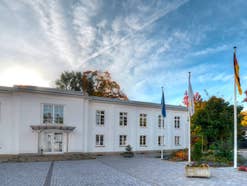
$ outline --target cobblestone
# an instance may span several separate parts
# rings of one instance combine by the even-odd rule
[[[166,185],[173,186],[177,185],[196,186],[208,186],[243,185],[247,183],[247,173],[238,171],[232,167],[224,168],[211,168],[212,177],[208,179],[204,178],[186,178],[184,168],[186,162],[175,162],[163,161],[157,158],[145,157],[124,158],[119,156],[103,156],[105,157],[100,157],[95,160],[69,161],[58,161],[54,162],[53,171],[51,175],[50,185],[55,186],[70,186],[83,185],[94,186],[101,185],[105,186],[118,185],[118,186],[125,185]],[[44,185],[45,179],[47,175],[50,164],[50,162],[39,162],[37,163],[4,163],[0,164],[0,185],[21,186],[29,186]]]
[[[27,162],[29,163],[0,163],[0,185],[3,186],[43,186],[47,173],[49,168],[50,162],[31,162],[33,163]]]

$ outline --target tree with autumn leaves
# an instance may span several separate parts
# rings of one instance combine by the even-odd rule
[[[121,90],[120,86],[117,82],[112,80],[109,72],[93,71],[77,72],[72,71],[70,72],[66,71],[61,74],[59,79],[57,79],[55,83],[57,87],[57,88],[66,90],[83,91],[85,95],[86,94],[90,96],[97,96],[102,97],[115,98],[124,100],[128,100],[128,98]]]

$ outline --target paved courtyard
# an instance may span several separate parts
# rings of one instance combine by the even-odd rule
[[[106,156],[104,157],[100,157],[95,160],[69,161],[49,162],[17,163],[0,163],[0,185],[2,186],[6,185],[11,186],[50,186],[48,185],[55,186],[98,185],[119,185],[117,186],[126,185],[167,185],[171,186],[176,185],[186,185],[184,186],[195,185],[197,186],[204,185],[210,186],[211,185],[219,186],[232,185],[245,185],[247,182],[247,172],[241,172],[231,168],[211,168],[212,176],[210,179],[196,178],[188,178],[184,176],[184,167],[186,163],[182,162],[176,162],[162,161],[158,158],[144,157],[139,156],[134,158],[128,159],[116,156]]]

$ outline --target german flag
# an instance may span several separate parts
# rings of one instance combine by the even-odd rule
[[[237,85],[239,94],[242,95],[242,91],[241,86],[239,74],[239,67],[236,55],[236,51],[234,51],[234,60],[233,58],[234,64],[234,73],[236,85]]]

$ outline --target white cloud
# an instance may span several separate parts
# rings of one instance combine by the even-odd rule
[[[212,54],[223,51],[229,48],[229,46],[227,45],[220,45],[222,46],[218,46],[214,48],[207,48],[200,51],[198,51],[191,53],[191,56],[199,56]]]

